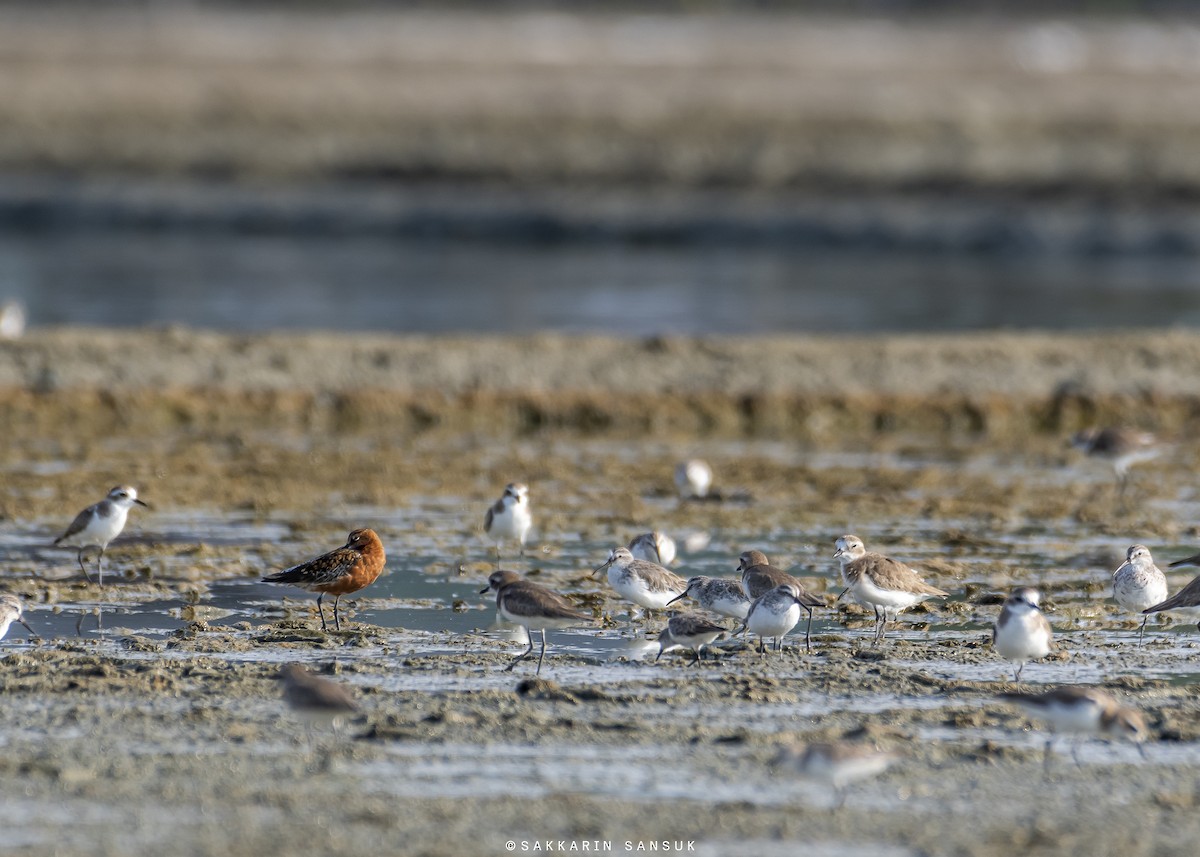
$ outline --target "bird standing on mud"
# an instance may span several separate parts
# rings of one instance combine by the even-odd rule
[[[263,578],[263,582],[292,584],[306,590],[319,592],[317,603],[323,630],[327,630],[322,604],[324,593],[335,596],[333,612],[336,630],[340,630],[338,603],[341,596],[359,591],[374,582],[383,570],[386,560],[384,548],[376,533],[372,529],[364,528],[350,532],[346,545],[310,561]]]
[[[53,541],[55,546],[79,547],[77,558],[80,568],[88,582],[93,582],[82,560],[87,548],[98,548],[97,571],[99,584],[103,586],[103,573],[102,560],[108,544],[120,534],[125,526],[129,510],[136,504],[148,508],[148,504],[139,499],[135,488],[128,486],[116,486],[109,491],[105,499],[86,508],[77,515],[64,534]]]

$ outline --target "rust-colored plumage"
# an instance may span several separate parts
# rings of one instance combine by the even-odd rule
[[[341,596],[359,591],[375,581],[385,567],[386,557],[382,543],[373,530],[365,528],[351,531],[346,545],[310,561],[263,578],[264,582],[291,584],[318,593],[318,606],[323,630],[327,629],[322,604],[324,593],[335,596],[334,607],[335,629],[340,630],[338,603]]]

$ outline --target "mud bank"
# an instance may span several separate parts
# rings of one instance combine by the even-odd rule
[[[317,431],[391,430],[406,436],[430,429],[523,431],[555,429],[646,434],[754,435],[819,440],[907,431],[934,433],[973,432],[1001,437],[1066,431],[1100,420],[1176,431],[1190,422],[1200,399],[1200,336],[1186,331],[1134,330],[1118,334],[986,334],[951,336],[778,337],[745,339],[655,337],[637,340],[588,336],[440,337],[331,334],[227,335],[171,328],[157,332],[45,328],[18,342],[0,343],[0,394],[6,426],[14,432],[41,432],[62,421],[103,430],[135,420],[144,426],[222,430],[254,424]]]
[[[331,335],[232,337],[199,332],[44,330],[0,347],[0,556],[0,589],[22,595],[37,642],[15,626],[0,644],[0,823],[24,854],[497,854],[543,842],[694,842],[697,853],[969,854],[1183,854],[1199,834],[1194,773],[1200,758],[1194,627],[1165,619],[1137,646],[1137,622],[1106,598],[1111,572],[1131,541],[1149,542],[1161,564],[1195,551],[1197,445],[1189,440],[1200,338],[1182,332],[870,339],[693,340],[401,338]],[[793,636],[783,657],[763,658],[742,640],[720,641],[713,659],[693,668],[646,645],[661,619],[630,635],[624,606],[590,572],[614,545],[653,527],[678,536],[681,574],[731,575],[740,549],[759,547],[822,596],[810,655]],[[1094,682],[1144,710],[1153,733],[1144,750],[1105,742],[1057,743],[1045,768],[1043,732],[996,701],[1012,672],[986,644],[999,599],[1015,584],[1039,586],[1059,644],[1052,658],[1025,667],[1025,687]],[[540,682],[531,662],[503,671],[521,647],[491,628],[495,604],[479,593],[494,558],[480,531],[482,512],[507,480],[531,484],[536,530],[525,555],[504,558],[592,613],[592,626],[553,633]],[[868,646],[870,616],[838,601],[832,539],[849,529],[917,568],[952,598],[909,613],[880,648]],[[388,546],[388,573],[342,604],[343,632],[322,633],[311,595],[258,583],[260,576],[337,546],[351,527],[371,525]],[[770,768],[781,744],[845,737],[904,754],[888,774],[857,785],[840,811],[828,790]],[[1120,498],[1110,471],[1070,457],[1060,430],[1108,415],[1176,434],[1160,459],[1140,465]],[[77,509],[127,481],[148,501],[109,550],[105,588],[84,583],[72,551],[49,546]],[[281,702],[278,664],[302,661],[353,687],[364,710],[342,733],[308,732]],[[670,480],[675,461],[702,454],[717,471],[716,500],[680,503]],[[747,401],[782,402],[778,411],[747,408]],[[532,403],[559,417],[530,419]]]

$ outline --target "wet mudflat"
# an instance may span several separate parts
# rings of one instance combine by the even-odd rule
[[[15,627],[0,645],[4,716],[0,811],[8,840],[27,853],[277,853],[301,848],[321,853],[494,854],[544,841],[695,845],[695,853],[968,853],[1181,853],[1194,839],[1195,765],[1200,756],[1195,625],[1152,625],[1145,646],[1108,596],[1110,576],[1132,541],[1149,543],[1161,565],[1195,547],[1194,448],[1182,442],[1138,470],[1121,504],[1108,469],[1073,458],[1058,436],[910,435],[803,444],[741,436],[635,438],[554,430],[494,437],[465,430],[396,435],[370,428],[328,433],[209,432],[130,424],[90,438],[15,431],[8,449],[3,586],[23,596],[37,643]],[[823,595],[810,654],[794,632],[782,657],[758,655],[742,638],[718,643],[713,660],[692,668],[678,652],[654,661],[658,617],[630,629],[625,608],[591,572],[613,546],[654,527],[681,541],[678,573],[733,576],[738,552],[756,546]],[[1056,654],[1025,669],[1024,687],[1095,682],[1145,711],[1155,733],[1143,758],[1133,745],[1098,742],[1057,742],[1048,770],[1043,765],[1044,733],[994,698],[1012,687],[1011,670],[987,645],[999,598],[1016,583],[1039,586],[1058,641]],[[482,512],[506,480],[530,483],[536,527],[527,554],[503,560],[593,610],[595,627],[554,632],[540,681],[531,662],[503,671],[522,646],[494,624],[494,605],[482,589],[493,560],[480,532]],[[870,646],[870,616],[839,602],[832,540],[847,530],[914,566],[952,598],[908,613],[881,647]],[[390,552],[386,575],[343,603],[344,630],[321,632],[312,595],[259,583],[259,576],[338,546],[356,526],[374,527]],[[85,585],[69,551],[46,547],[75,509],[92,501],[78,486],[133,481],[154,509],[139,510],[108,556],[109,586]],[[781,743],[854,737],[904,754],[888,773],[856,786],[840,811],[828,789],[768,767]],[[354,687],[363,711],[338,734],[299,726],[280,698],[279,664],[299,660]],[[670,481],[676,459],[702,453],[716,470],[720,501],[679,502]],[[1192,576],[1171,574],[1173,591]]]

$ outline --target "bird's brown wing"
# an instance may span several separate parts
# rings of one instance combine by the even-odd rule
[[[298,565],[263,578],[264,582],[289,583],[305,586],[314,586],[331,583],[350,573],[361,556],[360,551],[347,547],[343,547],[302,564]]]

